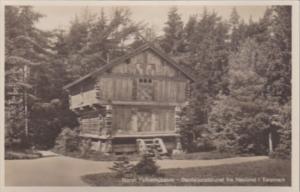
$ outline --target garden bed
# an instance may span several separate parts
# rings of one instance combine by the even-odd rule
[[[83,181],[92,186],[291,186],[291,164],[290,160],[283,160],[269,159],[255,162],[242,163],[231,165],[223,165],[207,167],[176,169],[170,169],[162,170],[159,177],[137,177],[129,179],[127,178],[116,178],[114,173],[96,174],[87,175],[82,177]]]
[[[5,160],[9,160],[24,159],[33,159],[40,158],[43,156],[39,153],[31,150],[19,150],[17,151],[13,150],[6,150],[5,153]]]

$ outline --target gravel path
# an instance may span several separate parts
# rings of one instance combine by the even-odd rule
[[[113,162],[105,161],[95,161],[85,160],[62,156],[51,156],[32,160],[5,160],[5,182],[6,186],[88,186],[79,178],[82,176],[88,174],[110,172],[109,167],[113,166]],[[256,156],[252,157],[239,157],[223,159],[209,160],[163,160],[157,161],[162,169],[173,168],[201,167],[248,162],[269,159],[265,156]]]

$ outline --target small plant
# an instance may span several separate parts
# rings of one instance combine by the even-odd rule
[[[129,177],[131,176],[133,172],[133,167],[135,167],[131,164],[130,163],[127,157],[123,156],[121,157],[119,157],[114,163],[113,167],[109,168],[112,170],[115,172],[116,172],[116,177],[120,178],[123,177]]]
[[[134,172],[138,175],[158,175],[159,166],[155,164],[157,163],[148,155],[144,155],[140,161],[136,164],[134,168]]]

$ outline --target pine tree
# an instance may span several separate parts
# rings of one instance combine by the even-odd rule
[[[192,46],[193,39],[195,36],[197,24],[197,16],[195,15],[191,16],[190,16],[188,21],[187,22],[184,27],[185,47],[185,51],[190,52],[192,52],[193,51],[195,47]]]
[[[232,10],[232,12],[230,18],[229,23],[231,27],[231,39],[230,37],[231,43],[231,50],[233,51],[237,51],[241,39],[240,38],[240,32],[239,28],[240,24],[240,17],[237,12],[236,8],[234,7]]]
[[[39,19],[41,15],[28,6],[9,6],[5,8],[6,20],[6,48],[5,59],[6,85],[6,111],[9,116],[7,116],[6,130],[6,134],[8,141],[12,138],[21,142],[21,146],[36,145],[43,147],[50,147],[54,144],[54,140],[63,125],[72,122],[76,124],[76,120],[73,115],[68,109],[67,98],[62,91],[62,87],[68,80],[63,77],[67,77],[64,63],[62,63],[64,56],[62,49],[66,49],[62,41],[60,50],[56,51],[59,47],[53,46],[55,38],[52,32],[48,32],[37,29],[34,25]],[[16,95],[11,94],[11,86],[17,89],[18,101],[16,102]],[[23,69],[29,69],[24,72]],[[14,104],[10,104],[13,100]],[[24,145],[26,141],[28,145]]]
[[[220,92],[228,94],[227,82],[228,60],[228,47],[227,38],[228,28],[227,24],[221,21],[221,18],[216,15],[216,13],[208,13],[205,9],[195,28],[189,41],[189,43],[191,50],[187,53],[189,56],[186,60],[198,76],[198,78],[193,87],[193,96],[190,102],[190,106],[184,115],[186,119],[185,123],[182,127],[181,132],[183,136],[183,140],[191,141],[190,137],[194,138],[190,144],[193,145],[194,140],[196,140],[201,137],[201,133],[207,131],[208,116],[210,112],[212,102],[218,93]],[[187,149],[193,146],[186,146]]]
[[[178,55],[178,52],[182,52],[184,47],[184,42],[183,23],[181,17],[178,13],[178,9],[176,7],[172,7],[169,11],[168,15],[168,19],[164,28],[164,38],[161,43],[161,47],[168,53],[172,55]]]
[[[130,13],[129,9],[123,8],[116,8],[113,12],[111,19],[108,19],[104,10],[101,11],[99,16],[95,19],[80,19],[78,18],[72,23],[70,33],[66,35],[68,47],[71,51],[69,54],[67,63],[73,79],[75,79],[87,74],[105,64],[110,60],[122,55],[126,52],[127,46],[126,41],[132,37],[140,28],[139,24],[132,22],[130,18],[131,13]]]
[[[28,125],[28,116],[31,104],[33,102],[37,99],[36,95],[34,92],[34,85],[29,81],[32,75],[32,71],[37,67],[45,63],[49,54],[51,54],[46,50],[47,42],[46,34],[41,31],[34,28],[34,24],[41,16],[40,14],[33,11],[31,6],[7,6],[5,10],[5,30],[6,34],[5,39],[5,69],[6,79],[5,90],[6,98],[5,96],[6,104],[6,138],[9,140],[14,139],[27,148],[29,134]]]

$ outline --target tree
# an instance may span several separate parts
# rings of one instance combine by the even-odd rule
[[[191,16],[190,16],[188,21],[187,22],[184,27],[184,32],[185,44],[186,48],[185,46],[185,51],[189,52],[193,50],[194,46],[193,48],[191,42],[193,42],[193,39],[195,36],[197,24],[198,20],[197,22],[197,16],[195,15]]]
[[[71,51],[69,52],[67,61],[68,69],[72,75],[72,79],[78,78],[91,72],[115,58],[125,53],[127,50],[128,45],[126,43],[134,34],[140,30],[139,24],[132,22],[130,18],[131,13],[130,13],[129,9],[123,8],[117,8],[113,10],[112,18],[108,19],[103,9],[96,19],[93,17],[85,17],[89,19],[83,19],[76,18],[72,23],[70,33],[66,35],[67,45]]]
[[[243,36],[242,30],[241,32],[243,26],[240,22],[240,17],[237,12],[236,8],[234,7],[232,10],[229,21],[230,28],[231,32],[230,37],[231,51],[237,51],[238,48],[241,40],[242,40],[242,34]]]
[[[211,109],[211,105],[217,94],[221,92],[228,95],[227,81],[228,63],[228,45],[227,41],[228,25],[220,20],[222,19],[215,14],[217,13],[208,13],[205,9],[195,28],[188,41],[190,51],[186,53],[187,56],[185,60],[191,67],[198,76],[197,80],[194,84],[192,92],[192,97],[190,101],[190,106],[183,116],[188,116],[185,121],[185,125],[182,125],[182,133],[183,137],[182,140],[190,141],[191,146],[193,142],[201,137],[201,133],[209,131],[205,125],[208,123],[208,116]],[[192,141],[189,137],[193,137]],[[186,148],[190,148],[187,145]]]
[[[46,50],[47,44],[45,36],[46,34],[41,31],[34,28],[34,24],[42,15],[33,11],[31,7],[27,6],[7,6],[5,10],[5,34],[5,78],[6,82],[5,87],[5,100],[6,104],[5,108],[6,112],[6,137],[7,141],[17,141],[22,146],[26,147],[28,143],[28,109],[31,103],[37,99],[33,91],[33,85],[28,81],[30,72],[31,71],[38,66],[43,64],[49,54]]]
[[[258,61],[258,53],[259,45],[253,40],[249,39],[245,41],[236,54],[232,55],[230,62],[229,79],[229,84],[230,94],[228,95],[220,94],[215,102],[209,118],[209,125],[214,131],[213,135],[215,139],[218,150],[225,150],[233,152],[262,153],[266,150],[266,131],[269,127],[268,116],[266,112],[268,105],[263,99],[260,94],[265,79],[261,77],[255,72]]]
[[[6,100],[7,104],[6,108],[9,115],[7,121],[7,136],[8,140],[12,138],[21,142],[21,146],[27,147],[34,145],[47,148],[53,146],[55,138],[65,124],[76,124],[76,120],[75,115],[68,110],[68,98],[62,91],[62,87],[68,80],[63,77],[67,77],[65,67],[60,53],[54,49],[59,47],[54,45],[55,41],[53,33],[39,30],[33,26],[41,16],[38,12],[37,14],[30,6],[9,6],[5,9],[6,19],[6,24],[5,28],[6,32],[6,58],[5,63],[7,84],[6,85]],[[14,89],[16,88],[18,96],[17,106],[15,102],[17,95],[12,95],[11,90],[12,84]]]
[[[276,97],[281,104],[284,104],[290,101],[291,97],[291,6],[276,6],[272,8],[273,12],[274,10],[272,23],[269,27],[268,34],[269,35],[265,43],[265,53],[268,59],[266,61],[265,70],[267,78],[267,81],[264,88],[265,94],[269,96]]]
[[[184,41],[183,24],[182,20],[179,14],[178,15],[178,10],[176,7],[172,7],[169,11],[168,16],[168,20],[165,24],[167,25],[164,28],[164,38],[161,43],[161,47],[168,53],[172,55],[178,55],[178,52],[182,52],[184,47]]]

